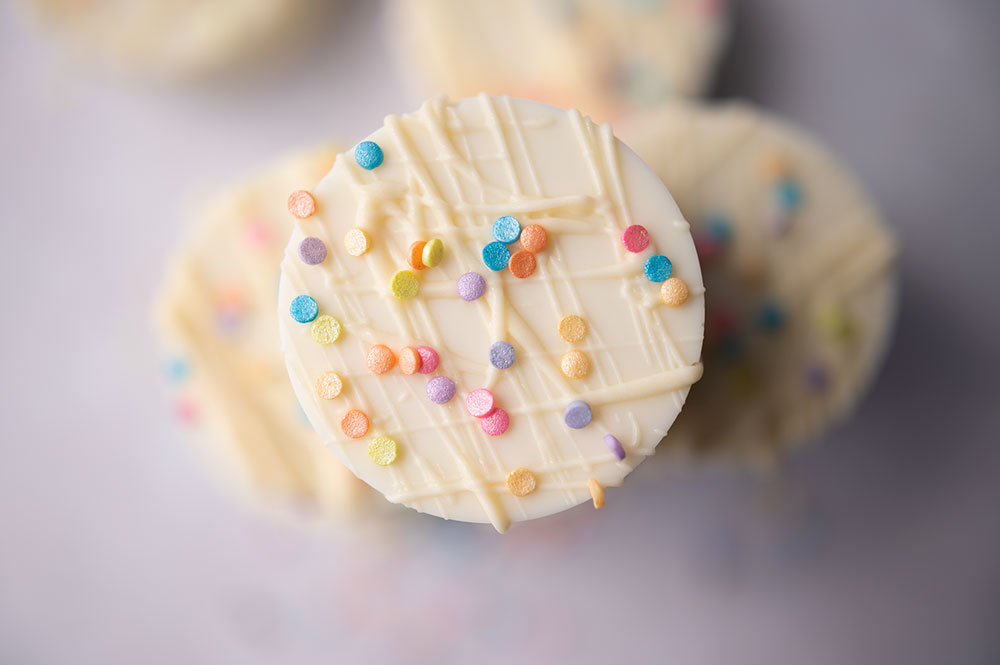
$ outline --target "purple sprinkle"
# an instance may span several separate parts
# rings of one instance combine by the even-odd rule
[[[489,350],[489,357],[491,364],[500,369],[506,369],[512,366],[515,360],[515,351],[512,345],[503,341],[498,341],[491,346]]]
[[[821,392],[827,388],[829,381],[829,375],[827,371],[823,366],[817,364],[811,365],[806,369],[805,378],[808,388],[815,392]]]
[[[472,301],[477,299],[483,295],[486,287],[486,283],[484,277],[478,273],[474,272],[467,272],[459,277],[457,284],[458,295],[465,301]]]
[[[565,409],[564,416],[565,423],[571,428],[576,429],[581,429],[589,425],[592,419],[592,414],[590,406],[585,402],[578,400],[574,400],[568,404]]]
[[[604,442],[609,449],[617,458],[620,462],[626,458],[626,453],[622,445],[617,438],[610,434],[606,434],[603,438]]]
[[[450,401],[454,397],[456,390],[454,382],[449,378],[442,376],[436,376],[428,381],[426,387],[426,393],[429,399],[438,404],[444,404]]]
[[[327,248],[321,239],[314,237],[306,237],[300,244],[298,252],[300,257],[303,262],[309,265],[316,265],[322,263],[325,259],[327,255]]]

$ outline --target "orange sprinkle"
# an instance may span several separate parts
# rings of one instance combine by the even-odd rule
[[[520,240],[522,247],[529,252],[537,253],[543,251],[547,245],[547,232],[542,226],[535,224],[530,224],[522,229]]]
[[[302,190],[297,190],[290,195],[287,202],[289,212],[295,217],[299,219],[305,219],[313,215],[316,211],[316,203],[314,198],[308,191]]]
[[[363,437],[367,434],[369,427],[369,417],[363,412],[356,409],[352,409],[347,412],[342,419],[341,424],[341,428],[345,435],[353,439],[357,439]]]
[[[603,489],[599,482],[593,478],[588,478],[588,488],[592,498],[594,507],[595,509],[599,509],[605,505]]]
[[[537,264],[534,254],[526,250],[522,250],[513,254],[510,258],[508,266],[512,274],[518,278],[525,278],[531,275],[535,271]]]
[[[422,260],[422,253],[426,242],[421,240],[417,240],[410,245],[408,251],[408,262],[413,269],[417,270],[421,270],[426,267]]]
[[[383,374],[392,369],[396,362],[396,359],[391,349],[386,346],[381,344],[377,344],[368,351],[367,358],[367,366],[372,373],[379,374]]]
[[[406,375],[412,375],[419,371],[422,365],[422,358],[415,348],[407,346],[402,348],[399,353],[398,360],[399,367],[401,372]]]

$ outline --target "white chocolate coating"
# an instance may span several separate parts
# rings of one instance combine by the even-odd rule
[[[881,215],[844,166],[813,140],[785,122],[740,103],[710,107],[676,104],[635,116],[622,124],[622,134],[663,179],[689,221],[703,254],[702,263],[709,291],[706,320],[705,378],[695,388],[666,448],[769,463],[781,452],[821,433],[856,405],[885,352],[896,310],[895,242]],[[786,178],[801,190],[801,204],[786,218],[776,217],[775,186]],[[757,320],[767,303],[775,303],[784,314],[784,323],[771,332]],[[723,219],[729,239],[711,248],[713,228]]]
[[[620,485],[627,474],[656,448],[681,408],[690,385],[699,378],[703,319],[703,288],[696,254],[687,225],[661,181],[634,153],[614,138],[608,125],[596,126],[578,113],[524,100],[483,96],[451,103],[435,98],[413,114],[386,117],[385,125],[369,137],[384,151],[384,164],[370,171],[359,167],[352,152],[343,153],[315,191],[317,214],[296,224],[282,266],[278,321],[292,383],[311,422],[348,467],[391,500],[444,518],[491,523],[502,532],[512,522],[544,516],[590,500],[589,477],[606,487]],[[528,279],[486,269],[480,256],[496,217],[514,214],[523,225],[538,223],[549,231],[548,247],[537,255],[538,268]],[[450,377],[458,387],[455,399],[441,406],[424,395],[429,375],[373,374],[366,368],[366,351],[377,343],[398,351],[404,346],[428,345],[441,355],[436,375]],[[416,239],[444,241],[444,261],[419,273],[420,293],[412,300],[397,300],[390,291],[390,277],[407,266],[406,249]],[[692,297],[683,307],[668,308],[659,301],[659,286],[643,276],[643,264],[653,250],[672,259],[675,273],[691,286]],[[338,342],[324,347],[312,340],[309,324],[298,323],[288,314],[291,301],[300,294],[314,297],[322,314],[334,315],[344,329]],[[487,436],[463,405],[466,394],[486,386],[510,417],[510,428],[500,437]],[[398,442],[399,458],[389,466],[375,465],[366,452],[370,439],[387,434]],[[587,353],[592,367],[587,378],[569,379],[560,372],[560,357],[572,347]],[[640,222],[651,232],[651,248],[639,254],[627,253],[619,240],[623,227]],[[344,412],[357,408],[368,414],[372,426],[365,439],[348,439],[338,427]],[[456,280],[469,270],[481,273],[488,283],[484,297],[467,303],[457,296]],[[331,252],[323,264],[310,267],[298,259],[297,248],[306,235],[322,238]],[[558,321],[567,314],[580,314],[588,324],[588,335],[573,347],[558,336]],[[312,388],[317,375],[334,370],[344,379],[344,391],[336,400],[320,400]],[[585,400],[593,408],[593,422],[583,429],[570,429],[563,421],[564,407],[573,400]],[[537,475],[537,490],[518,498],[505,487],[507,473],[522,466]],[[510,369],[498,370],[488,362],[489,346],[500,339],[513,344],[518,358]],[[353,226],[367,230],[372,248],[360,257],[347,254],[342,239]],[[601,439],[610,432],[620,440],[628,455],[620,463]]]

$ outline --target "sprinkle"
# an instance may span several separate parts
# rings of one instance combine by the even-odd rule
[[[822,392],[829,386],[829,374],[826,368],[819,364],[812,364],[806,368],[804,376],[805,382],[810,391],[816,393]]]
[[[287,201],[288,211],[295,217],[299,219],[306,219],[313,215],[316,211],[316,201],[310,192],[303,190],[297,190],[290,194]]]
[[[416,240],[409,247],[407,260],[410,266],[419,271],[426,267],[422,259],[422,255],[426,242],[422,240]]]
[[[480,422],[482,430],[489,436],[499,436],[505,433],[509,426],[510,419],[508,414],[503,409],[497,408],[490,414],[482,418]]]
[[[435,267],[441,263],[443,256],[444,245],[440,239],[434,238],[427,242],[423,249],[422,258],[422,263],[428,267]]]
[[[510,258],[510,252],[506,245],[501,242],[491,242],[484,247],[482,254],[483,260],[486,266],[492,270],[497,271],[503,270],[507,265]]]
[[[164,366],[164,372],[168,381],[180,383],[187,378],[190,372],[190,367],[187,361],[183,358],[179,357],[175,357],[167,361]]]
[[[507,487],[511,494],[518,497],[524,497],[532,493],[537,488],[537,480],[535,474],[529,470],[524,468],[516,468],[508,473],[506,480]]]
[[[671,277],[662,283],[660,291],[661,300],[667,305],[672,306],[679,306],[685,303],[689,296],[689,289],[685,281],[677,277]]]
[[[438,404],[443,404],[447,403],[454,397],[456,390],[456,386],[452,380],[443,376],[437,376],[430,379],[426,385],[426,394],[431,401]]]
[[[588,478],[588,488],[592,498],[594,507],[595,509],[599,509],[605,505],[603,489],[599,482],[593,478]]]
[[[786,317],[784,308],[779,303],[772,301],[767,301],[760,304],[757,309],[756,318],[759,327],[766,332],[775,332],[779,330],[783,327]]]
[[[789,169],[788,160],[781,154],[777,153],[773,153],[768,155],[761,160],[761,170],[764,176],[775,180],[783,176]]]
[[[624,460],[626,456],[626,453],[620,441],[614,436],[610,434],[606,434],[603,438],[604,443],[608,448],[616,457],[620,461]]]
[[[387,346],[380,344],[376,344],[367,352],[367,365],[369,370],[375,374],[383,374],[392,369],[396,362],[396,359],[392,351]]]
[[[359,228],[353,228],[345,234],[344,241],[345,248],[348,253],[353,256],[361,256],[369,250],[371,244],[370,238],[366,232]]]
[[[570,350],[564,354],[561,360],[561,369],[565,376],[572,378],[583,378],[589,373],[590,365],[588,357],[582,352],[578,350]]]
[[[314,237],[306,237],[300,244],[298,251],[300,257],[303,262],[309,265],[317,265],[323,262],[327,255],[327,248],[321,239]]]
[[[312,325],[311,332],[312,338],[318,343],[324,345],[328,345],[336,342],[341,333],[341,324],[337,319],[330,315],[325,314],[316,318]]]
[[[406,375],[412,375],[420,370],[422,363],[422,359],[420,354],[414,347],[406,346],[401,349],[398,356],[398,364],[401,372]]]
[[[518,220],[512,216],[502,216],[495,221],[492,228],[493,237],[500,243],[513,243],[519,239],[521,232],[521,226]]]
[[[465,301],[472,301],[477,299],[485,293],[486,283],[484,277],[478,273],[474,272],[467,272],[460,276],[457,283],[457,288],[459,296]]]
[[[298,295],[292,301],[290,307],[290,312],[293,319],[300,323],[308,323],[314,320],[318,314],[318,306],[315,300],[311,297],[307,295]]]
[[[397,459],[397,443],[391,438],[387,436],[377,436],[372,438],[368,446],[368,455],[373,462],[379,465],[386,466],[391,464]]]
[[[397,299],[404,300],[410,299],[414,297],[419,293],[420,285],[418,278],[414,272],[407,270],[401,270],[394,275],[391,281],[391,289],[393,294]]]
[[[818,321],[825,333],[831,337],[839,339],[845,339],[850,337],[853,332],[853,326],[848,314],[843,306],[833,305],[828,305],[821,310],[819,314]]]
[[[512,345],[504,341],[499,341],[490,346],[489,353],[489,359],[492,365],[500,369],[507,369],[513,365],[515,361],[515,350]]]
[[[192,424],[198,421],[199,415],[198,409],[194,402],[187,398],[181,398],[178,399],[175,405],[175,414],[177,419],[181,422],[187,424]]]
[[[315,391],[319,397],[326,400],[330,400],[334,399],[340,395],[343,387],[342,379],[336,372],[328,371],[318,377],[315,383]]]
[[[536,253],[543,251],[547,245],[547,233],[543,226],[535,224],[530,224],[523,229],[520,236],[520,242],[522,247],[529,252]]]
[[[466,407],[468,412],[475,417],[480,418],[487,416],[493,412],[495,407],[495,402],[493,394],[487,389],[482,388],[474,390],[467,395],[466,400]]]
[[[592,419],[592,412],[590,406],[585,402],[578,400],[574,400],[567,405],[564,412],[564,420],[567,425],[574,429],[581,429],[589,425]]]
[[[711,262],[721,253],[723,246],[713,235],[704,231],[693,232],[692,236],[699,259],[703,264]]]
[[[561,338],[567,342],[574,343],[581,341],[585,337],[587,330],[587,325],[584,319],[577,315],[573,314],[562,317],[558,325],[558,332]]]
[[[421,358],[421,364],[418,371],[423,374],[429,374],[434,372],[438,366],[439,362],[439,356],[433,348],[425,346],[418,346],[416,349]]]
[[[704,223],[710,236],[720,244],[728,244],[732,236],[732,230],[730,221],[726,216],[718,212],[713,212],[706,217]]]
[[[345,435],[353,439],[361,438],[367,434],[369,427],[369,418],[365,413],[357,409],[352,409],[345,414],[341,421],[341,428]]]
[[[267,247],[272,239],[272,233],[266,222],[259,221],[257,222],[249,222],[244,231],[244,239],[247,244],[256,249],[262,249]]]
[[[802,189],[798,182],[789,178],[785,178],[778,183],[774,191],[775,201],[780,209],[787,212],[794,212],[801,206],[803,199],[803,194]]]
[[[672,272],[672,263],[667,257],[660,255],[654,255],[648,258],[644,267],[644,272],[647,278],[653,282],[662,282],[669,278]]]
[[[525,278],[531,275],[535,270],[537,266],[537,262],[534,254],[526,250],[520,250],[511,256],[509,262],[509,268],[511,273],[518,278]]]
[[[372,141],[362,141],[355,149],[354,153],[355,159],[359,166],[367,170],[371,170],[381,165],[384,157],[381,147],[376,143]]]
[[[638,225],[630,225],[622,231],[621,242],[629,252],[636,253],[644,251],[650,244],[649,234],[645,227]]]

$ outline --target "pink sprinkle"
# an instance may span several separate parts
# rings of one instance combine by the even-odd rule
[[[481,419],[481,426],[484,432],[491,436],[498,436],[504,434],[509,426],[509,415],[502,409],[496,408],[493,413]]]
[[[272,235],[269,228],[264,222],[256,221],[247,224],[245,231],[245,240],[251,247],[258,248],[264,248],[270,243]]]
[[[642,225],[631,225],[624,229],[621,238],[622,243],[629,252],[638,253],[644,251],[649,245],[650,241],[648,231]]]
[[[466,398],[466,406],[469,413],[475,417],[482,418],[487,416],[493,413],[495,406],[494,397],[490,391],[486,389],[475,389]]]
[[[439,354],[433,349],[426,346],[418,346],[416,350],[421,359],[421,365],[418,371],[423,374],[429,374],[434,372],[438,366],[439,362]]]
[[[177,400],[175,407],[176,416],[180,422],[187,424],[194,424],[198,419],[198,410],[194,403],[185,397],[182,397]]]

